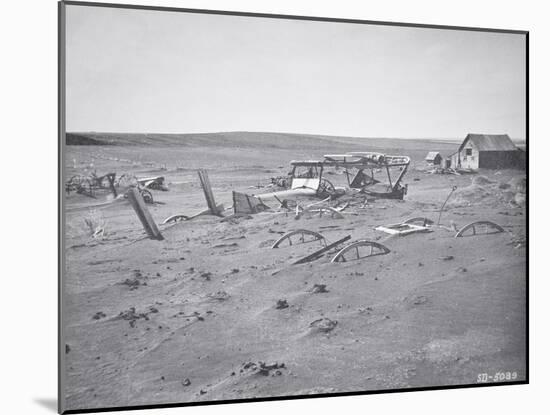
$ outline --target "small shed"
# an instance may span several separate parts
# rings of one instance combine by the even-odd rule
[[[521,152],[506,134],[500,135],[478,134],[468,134],[460,146],[457,152],[451,156],[451,163],[453,168],[461,168],[477,170],[479,168],[487,168],[491,169],[502,168],[524,168],[525,166]]]
[[[442,157],[439,152],[434,151],[430,151],[425,158],[425,160],[428,164],[433,165],[440,165],[442,160]]]

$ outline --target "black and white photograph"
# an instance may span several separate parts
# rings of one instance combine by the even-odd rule
[[[528,63],[528,31],[320,18],[92,4],[67,1],[59,3],[60,127],[60,391],[60,412],[257,400],[528,383]]]

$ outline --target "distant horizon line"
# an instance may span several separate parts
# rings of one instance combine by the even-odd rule
[[[158,135],[187,135],[198,134],[196,135],[239,133],[252,133],[275,134],[283,134],[309,136],[334,137],[361,139],[382,139],[415,140],[427,140],[432,141],[437,140],[450,141],[462,141],[469,134],[505,135],[509,135],[507,133],[503,133],[495,134],[496,133],[470,132],[465,134],[464,137],[430,137],[410,136],[406,137],[402,136],[363,136],[341,135],[314,133],[286,132],[282,131],[259,131],[239,130],[221,131],[199,132],[148,132],[96,131],[92,130],[86,131],[65,131],[65,134],[113,134]],[[509,136],[512,141],[521,142],[526,142],[526,138],[518,138]]]

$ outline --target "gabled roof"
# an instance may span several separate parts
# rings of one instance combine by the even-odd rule
[[[430,151],[425,158],[425,160],[429,161],[433,161],[439,155],[441,157],[439,152],[435,151]]]
[[[475,147],[480,151],[515,151],[518,149],[511,140],[507,134],[500,135],[478,134],[468,134],[461,145],[459,151],[463,148],[467,141],[470,140]]]

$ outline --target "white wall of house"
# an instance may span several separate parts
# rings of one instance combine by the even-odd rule
[[[476,147],[472,145],[471,141],[468,140],[462,149],[459,154],[459,165],[461,168],[472,169],[479,169],[479,152]]]

